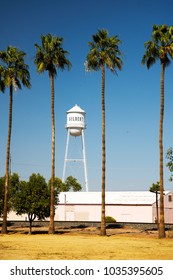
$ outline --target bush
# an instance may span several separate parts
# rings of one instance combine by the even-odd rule
[[[105,218],[105,222],[108,223],[115,223],[116,221],[116,219],[110,216],[106,216]]]

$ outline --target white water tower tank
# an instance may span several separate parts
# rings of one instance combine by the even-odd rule
[[[71,136],[80,136],[82,132],[82,130],[86,128],[85,121],[85,111],[81,109],[78,105],[75,105],[74,107],[67,111],[67,122],[66,127],[69,131]]]

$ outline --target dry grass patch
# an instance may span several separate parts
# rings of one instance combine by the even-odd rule
[[[72,260],[118,260],[151,259],[162,260],[173,259],[173,239],[169,238],[163,239],[157,239],[157,232],[140,232],[139,230],[131,229],[113,229],[107,230],[108,236],[103,237],[99,236],[99,231],[97,228],[77,229],[60,229],[53,235],[48,235],[46,229],[41,228],[33,229],[35,234],[27,235],[28,229],[20,229],[11,231],[8,235],[0,235],[0,260],[7,260],[65,260],[65,259]]]

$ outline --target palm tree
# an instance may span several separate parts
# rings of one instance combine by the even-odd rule
[[[54,79],[56,76],[57,72],[56,68],[59,69],[63,70],[67,67],[69,70],[71,66],[71,65],[70,61],[65,57],[69,53],[62,48],[63,38],[57,37],[50,34],[44,35],[46,36],[41,35],[41,41],[42,45],[35,44],[37,50],[35,60],[35,64],[39,73],[43,73],[44,71],[48,71],[49,76],[50,80],[51,92],[51,102],[52,136],[52,156],[51,179],[51,187],[50,194],[51,192],[50,205],[50,216],[49,233],[52,234],[54,233],[54,195],[55,173],[55,125],[54,102]]]
[[[86,59],[86,70],[92,70],[96,71],[101,69],[102,77],[101,97],[102,111],[102,196],[101,219],[101,235],[106,235],[105,214],[105,189],[106,167],[106,156],[105,133],[105,66],[113,73],[117,73],[116,71],[117,67],[120,71],[122,68],[122,62],[121,58],[122,54],[119,49],[119,45],[121,42],[117,36],[108,37],[108,31],[104,29],[98,31],[98,33],[92,36],[92,41],[88,43],[90,47],[90,51]]]
[[[161,65],[161,69],[160,90],[160,114],[159,137],[159,141],[160,161],[160,213],[159,234],[159,238],[165,238],[164,213],[164,187],[163,164],[163,131],[164,109],[164,83],[165,69],[170,63],[173,58],[173,26],[169,27],[166,25],[153,25],[153,28],[151,40],[144,43],[146,51],[142,59],[142,64],[146,64],[148,69],[159,60]]]
[[[16,47],[8,46],[6,50],[0,52],[0,61],[2,62],[1,69],[1,89],[5,90],[5,87],[9,87],[9,109],[8,132],[7,146],[6,155],[6,165],[5,184],[4,199],[3,218],[2,229],[2,233],[6,234],[7,232],[7,207],[9,187],[9,174],[10,154],[11,137],[12,127],[12,120],[13,98],[13,90],[17,91],[17,88],[21,89],[22,85],[27,87],[28,88],[32,87],[31,86],[30,81],[30,74],[28,69],[29,69],[28,65],[24,63],[24,58],[26,55],[26,53],[17,49]]]

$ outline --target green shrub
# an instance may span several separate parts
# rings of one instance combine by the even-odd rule
[[[106,216],[105,218],[105,222],[108,223],[115,223],[116,221],[116,219],[110,216]]]

